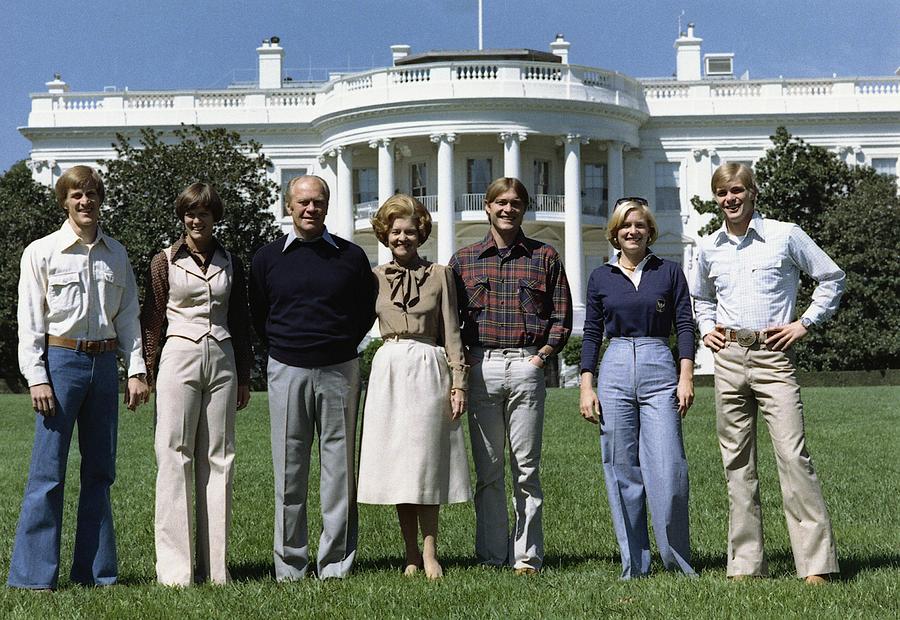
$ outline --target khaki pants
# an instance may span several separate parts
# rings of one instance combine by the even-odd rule
[[[763,534],[757,470],[757,411],[761,410],[769,431],[774,450],[782,493],[784,510],[797,573],[801,577],[839,572],[831,524],[818,479],[805,444],[803,411],[792,352],[772,351],[757,345],[747,348],[731,342],[715,355],[715,380],[718,436],[729,496],[729,523],[727,575],[766,575],[767,567],[763,552]]]
[[[220,342],[206,336],[198,343],[178,336],[167,339],[161,354],[156,401],[157,412],[155,442],[157,462],[155,536],[157,580],[163,584],[187,586],[193,582],[194,551],[191,539],[194,488],[196,488],[196,555],[198,580],[208,579],[216,584],[230,581],[226,563],[231,514],[234,449],[234,431],[237,397],[237,381],[231,340]]]

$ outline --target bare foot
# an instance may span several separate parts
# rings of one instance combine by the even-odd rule
[[[424,559],[424,568],[427,579],[434,580],[442,578],[443,574],[442,568],[437,559]]]

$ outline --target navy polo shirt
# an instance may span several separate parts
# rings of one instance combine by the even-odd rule
[[[581,371],[596,373],[600,347],[604,334],[608,337],[669,337],[674,326],[677,336],[679,358],[694,359],[694,327],[689,290],[682,268],[678,263],[660,258],[651,253],[645,263],[638,288],[618,266],[607,263],[593,271],[588,281],[581,365]]]

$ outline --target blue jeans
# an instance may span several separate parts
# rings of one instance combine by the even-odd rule
[[[691,575],[688,515],[688,470],[682,439],[681,421],[677,409],[677,379],[671,353],[664,338],[644,337],[612,338],[601,363],[598,385],[598,394],[602,409],[601,444],[604,475],[614,528],[620,548],[624,579],[646,575],[650,569],[650,546],[647,524],[647,503],[650,509],[656,541],[665,568]]]
[[[115,352],[91,354],[55,347],[48,347],[46,364],[56,400],[55,416],[47,417],[36,414],[35,435],[29,474],[16,533],[8,580],[8,586],[34,589],[55,588],[58,582],[64,487],[69,448],[76,421],[81,456],[80,491],[71,580],[84,585],[109,585],[117,580],[117,559],[109,490],[114,481],[118,410],[118,384]]]

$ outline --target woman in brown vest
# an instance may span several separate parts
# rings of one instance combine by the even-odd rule
[[[196,581],[229,582],[226,558],[231,517],[235,411],[244,408],[250,399],[249,383],[252,358],[248,332],[249,318],[244,271],[239,260],[213,238],[214,223],[223,217],[223,204],[213,187],[203,183],[193,183],[176,198],[176,214],[185,226],[184,236],[152,258],[142,317],[143,338],[150,382],[156,386],[156,418],[155,447],[158,469],[156,485],[155,534],[157,580],[166,585],[187,586]],[[196,575],[195,571],[195,547],[191,538],[192,520],[196,523]],[[196,493],[196,519],[191,519],[192,503]]]

